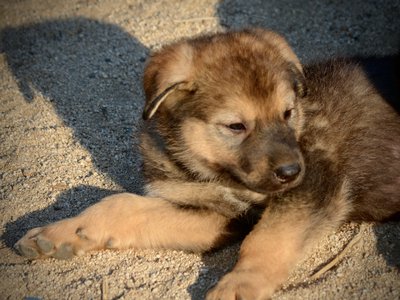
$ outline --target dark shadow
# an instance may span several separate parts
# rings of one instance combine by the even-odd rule
[[[247,1],[225,0],[218,5],[217,10],[221,25],[227,28],[238,28],[252,26],[259,26],[272,29],[282,34],[287,38],[297,54],[304,63],[313,60],[325,59],[331,55],[344,57],[355,56],[373,56],[377,54],[389,55],[397,53],[400,37],[400,11],[398,1],[292,1],[288,0],[278,1],[246,0]]]
[[[227,232],[231,232],[231,236],[227,239],[225,236],[219,241],[214,242],[218,248],[202,255],[202,261],[204,265],[200,270],[196,282],[189,286],[187,289],[192,299],[204,299],[208,290],[214,286],[220,279],[224,275],[232,269],[238,259],[240,246],[241,242],[244,238],[254,227],[254,226],[259,220],[265,207],[254,207],[245,214],[235,219],[232,219],[227,226]]]
[[[400,218],[398,216],[397,221],[389,222],[381,224],[374,225],[374,232],[376,236],[377,240],[377,248],[379,252],[385,259],[388,265],[397,268],[398,271],[400,271]]]
[[[208,253],[202,255],[202,260],[204,265],[199,271],[198,277],[195,283],[189,286],[187,289],[192,299],[204,299],[208,290],[214,286],[221,278],[221,277],[227,273],[232,269],[238,258],[240,244],[236,243],[234,245],[220,249],[220,250]]]
[[[369,79],[373,84],[383,98],[400,114],[400,54],[383,57],[379,57],[361,58],[358,60],[360,64],[366,73]]]
[[[49,21],[20,27],[4,29],[1,33],[1,53],[5,54],[7,62],[15,77],[21,92],[28,103],[34,101],[35,93],[41,93],[52,105],[59,116],[68,127],[72,128],[75,139],[90,152],[95,167],[101,172],[107,175],[125,191],[140,193],[142,185],[140,173],[140,161],[137,149],[138,140],[137,129],[144,100],[141,83],[144,62],[148,54],[148,50],[132,36],[118,26],[84,18],[72,18],[70,19]],[[8,224],[3,238],[9,247],[28,229],[45,224],[55,220],[78,213],[90,204],[111,193],[91,186],[80,186],[59,196],[55,204],[41,211],[34,212]]]

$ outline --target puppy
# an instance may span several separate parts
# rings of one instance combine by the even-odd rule
[[[143,170],[147,181],[145,196],[124,193],[105,198],[75,217],[31,230],[17,242],[16,249],[23,255],[30,258],[46,257],[67,258],[95,249],[150,248],[165,248],[206,251],[225,244],[240,235],[245,235],[237,264],[207,295],[207,299],[266,299],[283,283],[294,266],[320,236],[350,220],[385,220],[400,211],[400,118],[394,109],[387,104],[358,65],[340,62],[330,62],[302,68],[298,59],[284,39],[275,33],[261,29],[249,29],[240,31],[216,34],[181,41],[165,47],[150,58],[144,76],[146,103],[143,114],[145,120],[141,137],[141,146],[144,162]]]

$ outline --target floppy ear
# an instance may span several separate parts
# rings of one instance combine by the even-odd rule
[[[157,111],[162,104],[168,99],[174,99],[173,94],[177,91],[193,91],[193,48],[187,42],[179,42],[168,46],[152,55],[146,66],[144,74],[144,79],[143,83],[146,96],[146,102],[143,114],[143,119],[150,119]]]
[[[155,97],[146,102],[142,116],[144,120],[147,120],[151,118],[156,112],[161,104],[173,93],[178,90],[190,90],[189,84],[187,82],[183,81],[184,82],[179,82],[175,83],[168,87]]]

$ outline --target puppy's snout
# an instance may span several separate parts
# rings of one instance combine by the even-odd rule
[[[274,173],[278,180],[282,183],[288,183],[293,181],[297,178],[301,171],[301,167],[298,163],[295,163],[291,164],[283,165],[274,170]]]

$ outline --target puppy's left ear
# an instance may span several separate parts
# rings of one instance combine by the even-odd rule
[[[168,87],[159,94],[153,98],[146,102],[142,116],[144,120],[147,120],[151,118],[156,112],[160,106],[169,96],[175,92],[180,90],[183,91],[190,91],[190,83],[184,81],[175,83]]]
[[[146,96],[146,102],[143,114],[143,119],[147,120],[154,116],[161,105],[168,105],[168,107],[172,107],[174,103],[180,100],[182,93],[177,93],[178,91],[185,92],[193,92],[194,88],[193,79],[193,54],[194,48],[186,42],[182,41],[165,47],[151,56],[145,69],[143,83]]]
[[[308,93],[308,88],[306,83],[306,79],[302,70],[299,70],[299,69],[296,64],[292,63],[289,63],[290,80],[292,81],[293,87],[294,90],[297,96],[301,98],[305,97]]]

